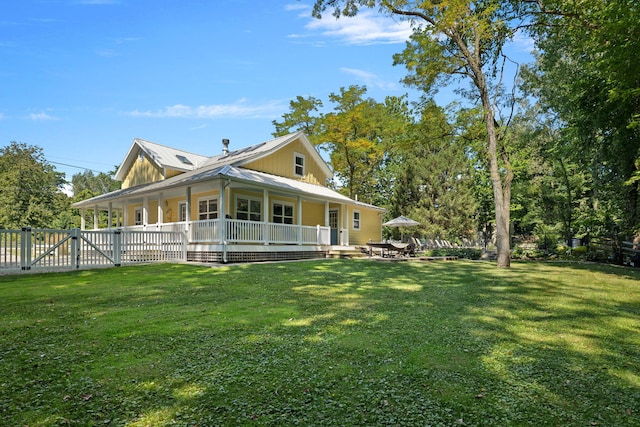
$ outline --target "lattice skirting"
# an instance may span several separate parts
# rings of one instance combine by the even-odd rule
[[[290,251],[240,252],[227,251],[227,262],[231,263],[242,262],[280,261],[281,260],[296,260],[307,259],[326,258],[327,253],[323,251]],[[223,263],[223,253],[220,251],[187,251],[187,261],[194,262],[204,262]]]

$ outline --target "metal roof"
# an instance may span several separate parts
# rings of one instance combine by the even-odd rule
[[[141,197],[165,190],[215,179],[222,179],[227,178],[233,181],[247,183],[254,186],[283,191],[287,193],[298,194],[317,199],[364,206],[377,209],[383,211],[384,209],[364,203],[355,201],[330,188],[296,180],[228,165],[215,167],[203,168],[181,174],[165,180],[119,190],[74,203],[74,207],[79,208],[86,207],[90,208],[120,199],[128,199],[136,197]]]

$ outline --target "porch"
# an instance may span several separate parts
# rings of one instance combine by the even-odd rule
[[[215,219],[131,226],[121,228],[127,231],[156,231],[181,233],[185,236],[186,248],[186,260],[196,262],[242,262],[318,258],[324,258],[333,247],[346,247],[349,238],[347,229],[337,230],[327,226],[309,226],[264,222],[226,218]]]

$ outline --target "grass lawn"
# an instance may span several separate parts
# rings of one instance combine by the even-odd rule
[[[216,426],[220,425],[345,426],[640,426],[640,272],[618,267],[576,264],[516,263],[507,271],[489,264],[468,262],[387,263],[364,260],[321,260],[276,264],[233,265],[220,268],[164,264],[61,273],[0,277],[0,425],[5,426]]]

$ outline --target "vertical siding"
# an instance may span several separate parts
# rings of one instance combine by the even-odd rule
[[[325,185],[327,177],[323,173],[321,168],[313,161],[312,155],[300,141],[294,141],[283,148],[272,154],[244,165],[245,168],[303,181],[318,185]],[[294,174],[294,153],[304,154],[305,158],[305,176],[302,178]]]
[[[352,245],[366,245],[369,240],[379,242],[382,238],[382,212],[365,207],[359,206],[354,207],[352,206],[348,208],[349,234],[349,243]],[[359,230],[353,229],[353,211],[360,211],[360,222],[361,226]]]
[[[162,171],[158,168],[145,156],[142,161],[136,159],[133,163],[131,167],[127,172],[125,177],[122,182],[122,189],[158,181],[163,179]]]

